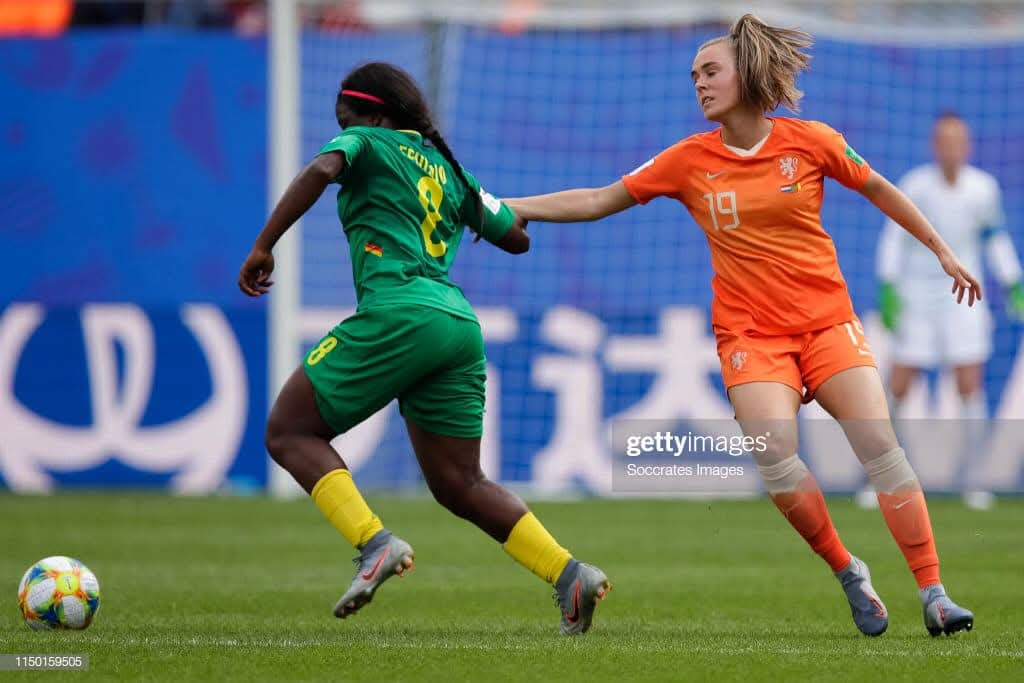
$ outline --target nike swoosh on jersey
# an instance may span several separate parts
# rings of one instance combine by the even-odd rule
[[[713,174],[709,171],[706,171],[706,176],[708,180],[713,179],[727,172],[723,170]]]

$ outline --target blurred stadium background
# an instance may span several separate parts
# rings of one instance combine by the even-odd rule
[[[682,137],[709,128],[695,105],[688,73],[695,48],[745,11],[812,31],[817,41],[802,116],[829,122],[878,170],[893,180],[930,157],[930,124],[940,110],[959,110],[974,130],[974,162],[1002,183],[1008,228],[1019,250],[1024,248],[1024,3],[1006,1],[718,2],[403,2],[386,0],[290,2],[0,0],[0,244],[7,259],[0,302],[0,482],[15,492],[41,492],[64,488],[147,487],[186,493],[295,491],[268,466],[261,439],[269,400],[304,348],[355,306],[346,251],[329,192],[278,255],[279,283],[269,302],[247,300],[234,285],[239,266],[271,205],[303,162],[336,133],[333,108],[337,85],[349,68],[368,60],[392,60],[418,77],[457,156],[499,197],[608,183]],[[731,417],[721,387],[708,317],[711,273],[703,235],[680,206],[662,199],[593,226],[535,226],[532,252],[516,259],[481,245],[465,244],[452,272],[483,320],[490,368],[484,458],[489,475],[534,494],[610,493],[608,427],[616,418],[674,419],[691,426]],[[861,197],[831,183],[823,212],[856,306],[884,370],[889,342],[876,316],[874,258],[883,217]],[[418,489],[422,483],[394,405],[338,441],[362,486],[372,489]],[[998,456],[950,441],[908,450],[929,490],[959,490],[963,461],[983,469],[983,483],[996,492],[1024,492],[1024,442],[1005,439]],[[1001,289],[988,279],[988,300],[996,316],[995,353],[985,375],[989,409],[1003,424],[1024,417],[1024,352],[1020,325],[1006,318]],[[801,447],[824,488],[852,492],[863,484],[857,462],[808,436]],[[951,418],[957,412],[950,379],[935,373],[908,408],[915,417]],[[823,415],[813,404],[801,414],[807,424]],[[744,481],[743,491],[758,492],[758,481]]]

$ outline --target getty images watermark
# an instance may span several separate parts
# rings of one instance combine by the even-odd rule
[[[736,457],[756,451],[765,453],[771,432],[756,436],[744,435],[720,435],[694,434],[691,430],[680,436],[670,431],[659,431],[652,434],[639,435],[635,434],[626,436],[626,456],[633,457],[654,453],[669,454],[677,458],[685,454],[711,454],[722,453]]]
[[[747,492],[758,476],[753,456],[768,449],[772,430],[743,434],[734,420],[703,420],[699,430],[676,424],[646,420],[623,420],[614,422],[612,432],[613,472],[612,491],[641,493],[664,492],[718,494]]]
[[[857,453],[855,449],[875,449],[877,443],[897,439],[926,491],[956,493],[966,491],[1017,492],[1024,489],[1024,419],[961,420],[957,419],[856,420],[837,421],[830,418],[748,421],[742,426],[730,419],[652,420],[618,420],[612,424],[612,491],[626,493],[661,493],[721,495],[756,495],[763,490],[756,462],[768,449],[791,448],[808,464],[823,491],[849,493],[862,489],[868,481],[860,462],[872,454]]]

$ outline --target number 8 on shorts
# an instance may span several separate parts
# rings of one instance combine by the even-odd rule
[[[324,357],[338,345],[338,338],[329,336],[322,340],[320,344],[310,351],[305,362],[310,366],[314,366],[320,362]]]

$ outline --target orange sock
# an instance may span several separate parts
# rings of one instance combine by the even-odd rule
[[[878,493],[878,499],[881,510],[891,534],[901,550],[920,588],[941,583],[939,573],[939,563],[925,498],[918,485],[916,490],[912,489],[888,493]]]
[[[897,447],[865,463],[865,470],[877,493],[880,507],[890,532],[903,554],[920,588],[940,583],[938,558],[926,503],[920,484],[902,449]]]
[[[826,561],[834,572],[842,571],[849,565],[851,558],[850,554],[842,543],[832,522],[821,491],[812,475],[808,474],[802,485],[813,484],[813,490],[801,490],[793,492],[772,494],[771,499],[787,520],[808,543],[814,551]]]
[[[826,561],[834,572],[842,571],[850,564],[851,556],[842,543],[829,515],[821,490],[813,476],[796,454],[778,463],[771,465],[758,466],[768,493],[773,502],[799,534],[805,539],[814,551]]]

